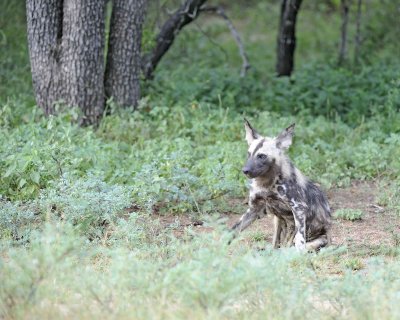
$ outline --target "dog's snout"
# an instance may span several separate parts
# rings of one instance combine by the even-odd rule
[[[242,172],[246,175],[250,174],[249,173],[249,169],[245,167],[245,168],[242,169]]]

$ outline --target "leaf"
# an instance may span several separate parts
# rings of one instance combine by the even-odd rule
[[[37,184],[39,184],[40,180],[40,176],[39,172],[33,172],[30,175],[30,177],[31,181],[32,181]]]
[[[5,174],[2,176],[5,178],[9,177],[14,172],[16,168],[16,164],[14,162],[7,170]]]
[[[25,185],[27,181],[23,178],[19,181],[18,188],[20,189]]]

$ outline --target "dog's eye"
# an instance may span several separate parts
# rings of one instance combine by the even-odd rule
[[[267,158],[267,155],[263,154],[262,155],[261,153],[257,155],[258,160],[259,159],[262,159],[263,160]]]

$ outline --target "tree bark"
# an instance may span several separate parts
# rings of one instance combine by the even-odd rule
[[[339,66],[343,64],[346,58],[347,48],[347,32],[348,20],[349,8],[349,4],[348,0],[341,0],[342,21],[341,30],[341,35],[339,52],[338,63]]]
[[[140,96],[141,51],[142,28],[144,19],[147,0],[114,0],[113,3],[107,60],[105,82],[105,89],[106,97],[113,97],[117,103],[122,106],[136,107]]]
[[[63,30],[61,54],[63,94],[66,103],[70,106],[80,107],[84,114],[82,121],[85,124],[96,123],[98,119],[103,112],[104,106],[104,56],[105,22],[105,0],[64,0],[63,13]]]
[[[27,16],[27,33],[32,75],[33,86],[36,98],[37,104],[42,107],[46,115],[54,113],[54,103],[62,99],[60,77],[61,68],[60,63],[60,53],[62,29],[62,0],[54,0],[50,1],[40,0],[29,0],[26,2]]]
[[[55,113],[55,105],[59,102],[72,106],[80,107],[83,112],[82,124],[95,123],[104,110],[104,87],[103,83],[104,67],[105,4],[105,0],[26,0],[27,16],[28,38],[33,84],[37,103],[47,115]]]
[[[164,54],[168,51],[176,36],[183,27],[196,19],[200,12],[200,8],[207,0],[186,0],[182,5],[164,24],[161,29],[161,30],[156,39],[156,45],[150,54],[145,57],[145,62],[143,68],[143,72],[146,79],[150,79],[153,77],[153,73]]]
[[[279,29],[277,43],[277,57],[276,72],[278,76],[290,76],[293,70],[294,66],[294,54],[296,46],[296,22],[297,16],[302,0],[282,0],[281,7],[281,12]]]

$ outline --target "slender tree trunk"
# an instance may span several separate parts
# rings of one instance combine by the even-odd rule
[[[156,39],[156,45],[150,54],[145,57],[145,61],[143,69],[144,75],[146,79],[152,79],[153,73],[162,57],[167,52],[174,41],[175,37],[184,26],[196,19],[200,12],[200,8],[207,0],[186,0],[178,10],[166,21]]]
[[[302,0],[282,0],[281,7],[281,12],[279,29],[277,43],[277,57],[276,72],[278,76],[290,76],[293,70],[294,66],[294,54],[296,46],[296,22],[297,16]]]
[[[354,56],[354,63],[356,64],[359,62],[361,45],[361,28],[362,8],[362,0],[358,0],[357,4],[357,8],[356,27],[355,43]]]
[[[118,104],[122,106],[127,106],[136,107],[140,96],[141,51],[142,28],[144,19],[147,0],[114,0],[113,3],[107,61],[105,85],[105,92],[107,97],[113,97]]]
[[[347,48],[347,28],[348,24],[349,8],[349,0],[341,0],[342,23],[341,28],[341,35],[339,53],[338,61],[338,65],[342,65],[344,62],[346,58]]]

